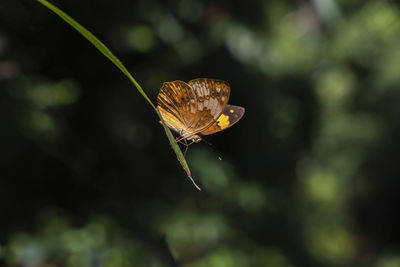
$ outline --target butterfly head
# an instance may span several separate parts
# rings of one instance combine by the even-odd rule
[[[187,139],[190,140],[196,143],[200,142],[202,139],[200,135],[194,134],[196,135],[193,135],[189,138]]]

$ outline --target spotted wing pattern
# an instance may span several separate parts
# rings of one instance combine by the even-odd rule
[[[223,112],[222,113],[216,121],[209,127],[201,132],[202,135],[209,135],[226,129],[230,127],[240,120],[244,114],[245,113],[245,109],[243,107],[230,105],[226,105]]]
[[[157,100],[159,110],[168,127],[180,133],[190,125],[193,116],[187,116],[190,115],[190,109],[194,110],[196,106],[195,96],[192,89],[189,85],[182,81],[175,81],[173,82],[168,82],[164,83],[159,93]]]
[[[188,82],[189,86],[193,89],[195,94],[197,97],[198,104],[197,109],[198,110],[196,118],[194,122],[193,127],[198,132],[205,130],[217,120],[223,111],[228,102],[230,93],[230,88],[229,84],[221,80],[200,78],[199,79],[195,79]]]
[[[229,99],[230,89],[229,85],[225,82],[212,79],[196,79],[187,83],[180,81],[168,82],[164,83],[157,98],[158,108],[168,127],[174,130],[180,134],[185,138],[200,132],[206,129],[216,121],[221,114]]]

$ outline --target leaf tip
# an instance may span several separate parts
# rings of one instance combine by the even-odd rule
[[[197,189],[200,191],[202,191],[202,189],[196,184],[194,180],[191,176],[189,172],[188,174],[187,174],[190,180],[191,180],[193,184],[196,188]]]

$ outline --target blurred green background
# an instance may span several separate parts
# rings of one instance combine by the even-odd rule
[[[400,148],[400,15],[399,1],[332,0],[273,1],[127,0],[105,1],[52,1],[99,37],[124,63],[154,101],[163,82],[204,77],[221,79],[231,83],[231,104],[245,106],[246,114],[238,124],[228,130],[208,137],[211,147],[203,143],[191,145],[187,157],[195,179],[204,190],[198,192],[187,178],[168,142],[155,113],[124,75],[78,33],[50,11],[33,0],[1,0],[0,8],[0,266],[147,266],[230,267],[261,266],[284,267],[307,266],[355,266],[400,267],[399,193],[400,185],[398,152]]]

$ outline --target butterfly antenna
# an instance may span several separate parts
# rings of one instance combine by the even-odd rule
[[[222,159],[218,152],[213,148],[212,143],[211,143],[203,138],[202,137],[202,141],[208,145],[209,145],[209,146],[214,153],[218,158],[218,159],[222,161]]]

